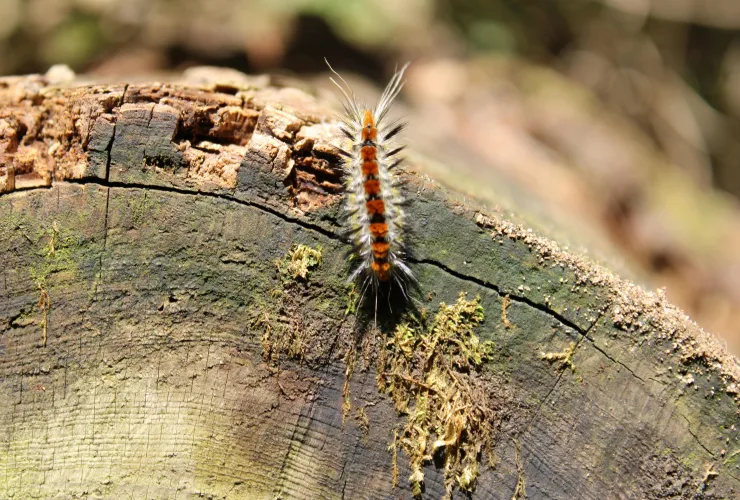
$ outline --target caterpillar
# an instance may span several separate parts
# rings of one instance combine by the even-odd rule
[[[352,245],[351,253],[357,265],[350,275],[350,281],[361,279],[360,302],[369,287],[375,292],[375,307],[377,316],[377,297],[380,292],[397,286],[407,299],[406,286],[415,281],[411,271],[405,262],[403,198],[399,189],[400,183],[395,170],[404,160],[399,155],[406,147],[397,143],[398,134],[404,129],[406,123],[388,120],[387,113],[404,85],[403,75],[409,64],[396,71],[373,108],[360,104],[348,84],[326,61],[331,71],[339,80],[329,77],[341,92],[344,111],[339,128],[341,135],[348,147],[337,149],[341,156],[345,195],[344,200],[344,219],[347,235]]]

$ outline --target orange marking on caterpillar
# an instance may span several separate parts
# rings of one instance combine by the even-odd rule
[[[373,146],[367,145],[362,147],[360,152],[361,156],[364,161],[373,161],[377,159],[377,148]]]
[[[372,270],[377,274],[378,280],[383,281],[387,281],[390,276],[390,267],[391,267],[389,262],[382,262],[372,261],[371,266]]]
[[[373,254],[375,259],[386,259],[389,249],[390,245],[386,242],[379,241],[372,243]]]
[[[363,118],[362,123],[362,141],[364,142],[377,140],[377,130],[375,126],[375,120],[372,114],[371,110],[364,110]]]
[[[379,170],[377,161],[364,161],[362,167],[362,172],[364,177],[368,177],[370,176],[377,177],[379,173]]]
[[[380,196],[380,181],[376,179],[371,179],[366,181],[363,184],[366,195],[371,196]]]
[[[369,215],[372,216],[379,215],[383,215],[385,211],[385,202],[381,199],[368,200],[365,205]]]
[[[371,223],[369,226],[369,230],[374,240],[385,239],[388,231],[388,227],[386,223],[380,222],[378,223]]]
[[[364,128],[369,127],[374,128],[375,126],[375,120],[372,111],[368,109],[365,109],[363,115],[362,121],[362,125]]]

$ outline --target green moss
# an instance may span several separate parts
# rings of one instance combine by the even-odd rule
[[[299,329],[289,323],[282,313],[283,307],[283,298],[276,298],[277,302],[273,305],[264,304],[258,307],[256,316],[252,319],[252,325],[263,330],[261,341],[263,349],[263,358],[267,361],[277,362],[284,356],[298,360],[303,357],[305,350],[304,340]]]
[[[291,312],[295,310],[295,306],[289,303],[292,294],[288,293],[288,289],[296,285],[296,281],[307,281],[310,275],[310,271],[322,263],[322,252],[321,247],[314,249],[302,244],[294,246],[282,259],[275,262],[282,288],[273,288],[269,294],[271,300],[267,302],[260,302],[256,309],[256,315],[253,320],[253,324],[264,329],[262,340],[264,359],[277,362],[283,354],[292,359],[304,359],[309,340],[300,319],[293,316]],[[332,305],[325,301],[317,306],[317,310],[328,309]]]
[[[284,284],[299,279],[306,281],[310,274],[310,270],[321,264],[322,260],[322,250],[320,246],[315,249],[302,244],[294,246],[282,259],[275,262],[279,273]]]
[[[46,345],[47,337],[48,313],[51,307],[51,299],[48,291],[49,285],[48,281],[50,276],[54,274],[67,274],[68,278],[72,279],[76,276],[78,271],[77,254],[81,245],[81,241],[79,237],[70,231],[61,229],[55,219],[50,226],[40,228],[36,233],[37,250],[35,262],[29,269],[30,276],[39,291],[39,298],[36,306],[42,313],[41,325],[42,331],[42,346]]]
[[[139,227],[143,225],[147,219],[151,218],[153,210],[156,204],[155,201],[148,197],[148,193],[144,192],[142,195],[135,197],[131,197],[127,202],[130,212],[131,222],[134,227]]]
[[[520,453],[520,446],[518,440],[515,440],[515,461],[517,469],[517,482],[515,486],[515,490],[512,496],[512,500],[518,500],[523,498],[527,498],[526,488],[525,471],[524,467],[521,460]]]
[[[46,289],[49,276],[56,273],[68,273],[72,278],[76,275],[78,268],[77,260],[75,255],[81,246],[80,238],[70,231],[61,229],[56,221],[52,221],[51,226],[40,229],[37,233],[37,240],[40,245],[36,252],[37,260],[29,269],[30,276],[40,290]]]
[[[407,420],[398,440],[398,445],[409,458],[412,473],[409,479],[415,497],[421,494],[424,477],[423,466],[437,456],[443,459],[447,493],[450,497],[455,487],[467,492],[474,490],[484,447],[491,443],[495,415],[488,404],[487,392],[475,374],[492,355],[494,344],[489,341],[481,342],[473,330],[485,319],[479,297],[469,302],[462,292],[454,305],[441,304],[438,312],[429,324],[425,318],[413,319],[398,325],[393,336],[384,346],[380,354],[378,381],[379,390],[390,394],[399,413],[407,415]]]
[[[724,460],[724,464],[732,466],[733,465],[737,466],[740,462],[740,449],[739,449],[729,454],[728,454],[727,458]]]
[[[8,207],[3,209],[4,214],[0,218],[0,236],[3,240],[7,240],[11,237],[11,233],[16,230],[22,229],[24,224],[25,219],[21,213],[15,212]]]
[[[356,284],[354,282],[347,285],[346,290],[347,290],[346,301],[345,316],[356,313],[359,300],[359,294],[357,290]]]

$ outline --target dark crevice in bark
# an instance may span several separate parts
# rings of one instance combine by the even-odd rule
[[[412,263],[418,263],[432,265],[461,280],[471,282],[493,291],[500,296],[508,295],[510,300],[528,305],[552,317],[562,324],[574,330],[584,336],[596,322],[598,318],[591,323],[587,328],[583,328],[556,311],[546,306],[526,297],[502,291],[499,286],[478,278],[466,275],[454,270],[442,263],[429,259],[418,259],[420,260],[408,259]]]
[[[687,417],[681,413],[679,413],[684,420],[686,421],[687,425],[687,429],[689,433],[694,438],[701,448],[705,450],[713,458],[715,455],[711,450],[704,445],[696,434],[691,428],[691,423]]]
[[[305,229],[317,232],[328,238],[336,240],[341,240],[335,233],[322,227],[322,226],[288,216],[276,209],[250,201],[237,198],[231,196],[218,193],[193,190],[168,186],[163,186],[135,183],[111,181],[103,183],[98,179],[92,178],[66,181],[75,184],[93,184],[111,188],[148,190],[160,192],[172,193],[190,196],[200,196],[208,198],[218,199],[236,203],[245,206],[253,207],[277,217],[288,223],[299,225]]]
[[[94,294],[94,298],[97,299],[97,295],[99,283],[101,283],[103,279],[103,259],[107,248],[108,230],[109,209],[110,195],[110,187],[106,187],[106,194],[105,209],[104,220],[103,245],[98,261],[98,267],[99,278],[95,280]]]
[[[305,229],[313,231],[335,241],[342,241],[341,237],[334,232],[319,225],[289,216],[276,209],[251,201],[239,199],[232,196],[219,193],[192,190],[170,186],[163,186],[112,181],[103,182],[95,178],[67,181],[76,184],[93,184],[108,188],[135,189],[148,190],[192,196],[200,196],[228,201],[255,208],[275,216],[288,223],[298,225]],[[545,305],[526,297],[502,291],[499,286],[484,280],[461,273],[440,262],[430,259],[416,259],[410,258],[409,262],[413,264],[427,264],[433,266],[458,279],[476,284],[482,287],[493,291],[500,296],[509,295],[511,300],[528,305],[550,316],[565,326],[572,329],[584,336],[597,320],[592,321],[585,329],[561,314]]]
[[[543,406],[546,404],[552,394],[558,386],[564,374],[568,368],[566,367],[562,367],[555,382],[544,398],[543,398],[533,416],[530,420],[525,429],[528,431],[539,415]],[[574,353],[581,344],[584,339],[590,340],[587,335],[603,316],[604,312],[600,312],[598,317],[596,319],[585,331],[579,338],[573,350]]]
[[[118,120],[116,118],[113,122],[113,129],[110,140],[106,148],[106,165],[104,179],[106,183],[109,181],[109,177],[111,165],[111,155],[113,146],[115,142],[115,136],[117,124]],[[125,100],[126,93],[128,89],[129,85],[125,84],[119,100],[117,104],[113,109],[119,109],[123,104]],[[107,221],[107,211],[106,213],[106,223]]]

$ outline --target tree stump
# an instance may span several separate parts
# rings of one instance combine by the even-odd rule
[[[338,219],[341,190],[328,110],[307,93],[268,80],[210,68],[193,70],[171,83],[93,84],[34,75],[0,80],[0,258],[0,498],[411,498],[625,498],[736,498],[740,489],[739,364],[659,293],[649,293],[598,266],[440,186],[408,169],[411,266],[420,283],[413,310],[373,326],[347,279],[349,265]]]

